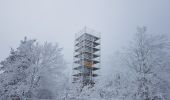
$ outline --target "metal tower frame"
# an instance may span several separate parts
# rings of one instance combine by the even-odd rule
[[[91,85],[92,87],[95,83],[95,77],[99,76],[98,75],[97,71],[100,69],[100,56],[101,50],[100,44],[101,38],[100,33],[86,27],[79,32],[75,35],[74,51],[73,60],[74,60],[73,65],[73,78],[72,82],[81,84],[81,86]]]

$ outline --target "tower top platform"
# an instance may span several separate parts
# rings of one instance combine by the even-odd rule
[[[101,37],[101,33],[96,31],[96,30],[91,29],[87,27],[85,27],[77,33],[75,35],[76,40],[77,38],[82,37],[80,36],[87,34],[85,35],[89,35],[93,37],[100,38]]]

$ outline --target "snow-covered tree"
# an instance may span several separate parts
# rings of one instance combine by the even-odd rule
[[[50,43],[45,43],[44,45],[40,45],[35,41],[37,40],[28,40],[26,37],[21,43],[19,47],[15,50],[11,48],[10,56],[3,61],[1,63],[3,72],[0,76],[0,99],[4,100],[28,98],[50,99],[53,99],[58,97],[62,97],[64,91],[67,84],[66,85],[67,80],[66,77],[63,72],[65,68],[65,63],[62,56],[61,52],[61,48],[58,47],[58,45],[53,45]]]
[[[162,91],[161,92],[161,87],[169,80],[161,78],[163,74],[165,71],[164,69],[169,67],[169,58],[170,60],[169,51],[170,50],[169,48],[170,44],[167,37],[163,35],[158,35],[150,34],[146,33],[146,27],[142,27],[144,28],[139,28],[137,29],[137,33],[135,37],[134,42],[131,43],[133,44],[129,47],[127,55],[125,60],[127,65],[128,66],[133,69],[134,72],[133,75],[136,75],[136,78],[132,85],[133,85],[133,88],[137,90],[134,91],[133,99],[136,100],[157,100],[158,98],[162,100],[166,97],[164,91],[170,91],[168,90],[167,90],[169,86],[170,85],[166,84],[167,89]],[[168,94],[168,92],[165,93]]]
[[[36,87],[35,91],[38,97],[38,98],[43,99],[51,99],[56,98],[63,97],[65,91],[63,91],[67,88],[68,84],[67,80],[68,80],[66,76],[64,75],[65,63],[61,54],[61,49],[57,47],[59,46],[57,45],[53,46],[53,45],[49,43],[45,43],[45,44],[39,47],[40,49],[39,59],[38,59],[36,64],[32,70],[35,71],[34,76],[33,74],[29,77],[32,77],[33,75],[34,78],[39,80],[38,85],[38,87]],[[46,95],[49,94],[51,95]]]
[[[27,40],[26,37],[24,41],[21,41],[21,43],[19,47],[16,51],[12,49],[11,48],[10,56],[3,61],[1,63],[2,67],[1,68],[4,72],[0,75],[1,89],[0,87],[1,95],[1,99],[17,98],[22,97],[23,88],[26,88],[23,90],[27,90],[28,88],[26,87],[22,87],[22,85],[25,84],[26,84],[26,79],[27,75],[26,70],[33,64],[35,60],[33,59],[35,58],[32,51],[34,47],[33,43],[34,45],[35,40]],[[22,88],[21,90],[21,86]]]

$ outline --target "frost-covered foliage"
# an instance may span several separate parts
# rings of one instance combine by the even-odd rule
[[[63,72],[65,68],[65,63],[61,54],[61,48],[58,47],[58,45],[53,45],[50,43],[45,43],[44,45],[40,45],[34,40],[27,40],[27,38],[25,38],[22,42],[21,40],[20,46],[15,50],[11,49],[10,56],[0,63],[2,64],[1,70],[5,71],[0,75],[0,99],[3,100],[8,100],[15,99],[17,100],[25,98],[49,99],[52,99],[62,97],[65,91],[67,81],[66,77]]]
[[[170,48],[170,44],[167,37],[163,35],[158,35],[150,34],[146,33],[146,27],[142,27],[144,28],[138,28],[137,34],[136,35],[134,41],[130,47],[125,58],[125,59],[127,66],[131,68],[133,72],[133,75],[136,75],[133,81],[132,87],[133,85],[133,90],[132,99],[135,100],[166,100],[170,99],[169,95],[168,95],[170,92],[170,85],[168,77],[170,77],[170,74],[165,70],[170,69],[169,61],[170,57],[169,52]],[[163,78],[165,77],[165,74],[167,78]]]
[[[108,79],[104,80],[106,79],[97,82],[100,82],[94,85],[94,87],[86,86],[83,89],[81,93],[78,94],[80,95],[76,95],[73,97],[71,97],[67,100],[132,100],[127,98],[131,97],[129,96],[131,92],[131,88],[128,83],[129,82],[130,82],[123,74],[119,74],[119,73],[112,77],[111,75],[111,78],[113,79],[107,80]]]

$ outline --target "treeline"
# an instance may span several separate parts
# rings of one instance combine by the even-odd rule
[[[78,91],[69,84],[68,79],[69,76],[67,76],[63,73],[65,69],[67,69],[65,61],[61,52],[62,49],[57,46],[47,42],[42,45],[36,42],[36,40],[30,40],[26,38],[22,40],[19,46],[16,50],[11,49],[10,55],[6,59],[1,62],[1,70],[4,72],[0,74],[0,100],[26,100],[24,99],[32,100],[45,99],[68,100],[131,100],[169,100],[170,98],[170,39],[167,35],[157,34],[152,34],[148,33],[146,27],[139,27],[137,31],[129,45],[124,50],[118,51],[120,52],[119,56],[114,56],[116,60],[112,61],[108,74],[105,78],[101,78],[98,83],[95,84],[94,87],[90,88],[87,86],[84,87],[81,92]],[[126,71],[115,72],[111,68],[114,67],[119,67],[127,69]]]

